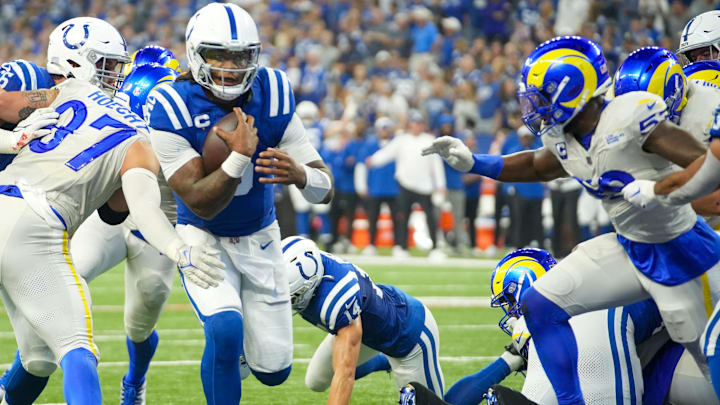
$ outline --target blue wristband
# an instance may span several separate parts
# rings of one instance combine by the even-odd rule
[[[473,156],[474,164],[469,173],[477,174],[494,179],[497,179],[502,170],[504,163],[502,156],[486,154],[474,154]]]

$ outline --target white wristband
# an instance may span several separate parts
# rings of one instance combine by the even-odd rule
[[[306,200],[311,203],[321,203],[332,189],[332,182],[329,176],[322,170],[304,165],[303,166],[306,176],[306,183],[304,188],[299,188],[299,189]]]
[[[240,178],[251,161],[251,158],[237,152],[233,151],[230,154],[222,164],[221,167],[224,172],[230,177],[235,178]]]
[[[16,154],[20,151],[13,148],[17,143],[18,140],[17,137],[13,131],[11,131],[0,129],[0,153],[5,154]]]

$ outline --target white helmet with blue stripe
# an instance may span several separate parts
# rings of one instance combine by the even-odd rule
[[[714,10],[700,14],[689,21],[684,28],[680,35],[680,43],[677,52],[678,56],[682,56],[681,61],[685,63],[691,63],[703,60],[716,60],[720,59],[720,11]]]
[[[124,65],[130,62],[126,41],[117,29],[107,22],[94,17],[78,17],[66,21],[57,26],[49,36],[47,70],[51,74],[87,81],[98,86],[112,95],[121,87],[124,76],[123,69]]]
[[[324,268],[320,251],[317,245],[312,240],[297,236],[291,236],[286,238],[281,242],[283,258],[287,264],[287,279],[288,279],[292,308],[299,312],[305,309],[311,300],[317,287],[320,283],[324,275]]]
[[[258,69],[258,61],[261,45],[256,25],[250,15],[240,7],[234,4],[211,3],[197,11],[191,18],[186,28],[186,49],[189,67],[195,81],[212,92],[214,96],[223,100],[234,100],[249,90]]]

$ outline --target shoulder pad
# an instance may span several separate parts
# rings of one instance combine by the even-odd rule
[[[320,310],[319,318],[321,323],[326,326],[328,330],[334,333],[339,329],[349,324],[360,315],[360,308],[358,298],[360,290],[357,275],[353,272],[348,272],[341,278],[337,279],[332,287],[325,297]]]
[[[186,102],[186,90],[187,82],[171,82],[162,84],[152,91],[148,97],[147,103],[149,116],[149,125],[154,129],[174,132],[193,126],[191,115]]]
[[[603,113],[605,120],[610,120],[616,128],[620,126],[630,129],[630,133],[638,133],[640,138],[643,138],[650,133],[663,121],[668,117],[667,106],[662,98],[652,93],[646,92],[638,91],[624,94],[613,99],[606,108]]]
[[[262,98],[264,104],[263,115],[269,119],[278,118],[285,119],[289,121],[295,111],[295,101],[293,92],[289,81],[284,71],[267,67],[260,67],[255,80],[259,86],[260,93],[253,96]]]
[[[0,65],[0,88],[9,91],[23,91],[34,90],[40,88],[46,88],[47,77],[49,76],[47,72],[44,68],[39,67],[33,62],[17,59]]]

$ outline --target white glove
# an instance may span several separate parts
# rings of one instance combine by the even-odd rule
[[[224,278],[223,272],[225,265],[219,258],[220,251],[209,246],[195,246],[183,245],[178,250],[178,258],[177,265],[184,277],[203,289],[210,287],[217,287]]]
[[[53,129],[45,128],[57,123],[59,115],[53,108],[48,107],[37,109],[25,119],[17,124],[13,132],[15,136],[15,143],[12,147],[14,151],[19,151],[22,147],[26,145],[31,141],[37,138],[43,137],[52,133]]]
[[[658,204],[657,198],[654,191],[655,181],[645,180],[636,180],[626,185],[622,190],[623,198],[635,206],[648,209],[653,207]]]
[[[434,140],[432,145],[422,150],[422,156],[426,156],[435,153],[439,154],[451,167],[461,172],[469,172],[472,168],[474,164],[473,154],[467,146],[460,139],[449,136],[443,136]]]

